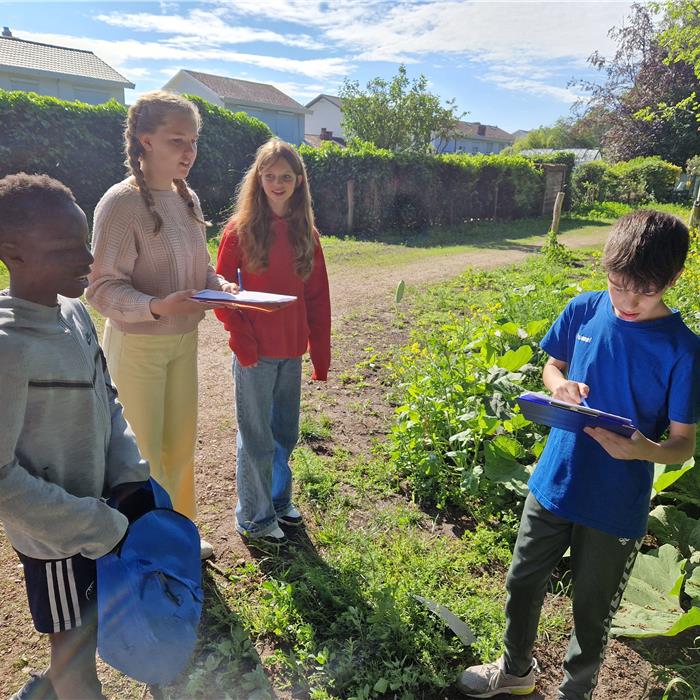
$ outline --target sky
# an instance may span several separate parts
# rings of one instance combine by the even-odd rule
[[[10,27],[14,37],[92,51],[137,86],[125,94],[127,105],[143,92],[162,87],[181,68],[274,85],[303,105],[321,93],[336,94],[345,79],[358,82],[362,88],[374,77],[392,78],[403,62],[411,79],[425,74],[431,91],[446,101],[453,98],[463,119],[497,126],[510,132],[551,124],[559,117],[568,116],[581,91],[570,81],[597,76],[586,61],[594,50],[608,57],[616,48],[608,36],[609,28],[623,24],[632,3],[624,1],[529,2],[525,0],[211,0],[184,2],[113,2],[98,0],[46,2],[0,0],[0,25]]]

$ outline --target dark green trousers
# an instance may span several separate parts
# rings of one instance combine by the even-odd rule
[[[567,549],[571,550],[573,628],[564,664],[564,679],[559,690],[559,698],[567,700],[590,700],[602,661],[612,619],[618,607],[641,542],[617,537],[593,528],[578,525],[555,515],[542,507],[533,495],[529,494],[526,500],[506,585],[508,595],[506,606],[505,659],[507,673],[519,675],[527,673],[532,663],[532,652],[543,602],[550,576]]]

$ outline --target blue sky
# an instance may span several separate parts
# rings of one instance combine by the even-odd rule
[[[400,63],[406,63],[410,78],[422,73],[429,79],[430,89],[444,99],[455,98],[459,111],[469,112],[463,119],[496,125],[508,131],[534,128],[568,114],[578,90],[567,86],[570,79],[592,76],[585,60],[595,49],[608,56],[615,49],[606,32],[624,21],[631,3],[601,1],[553,2],[446,0],[413,0],[389,2],[379,0],[217,0],[197,2],[104,2],[100,1],[46,2],[0,0],[0,25],[9,26],[16,37],[93,51],[137,86],[126,94],[127,104],[139,93],[159,88],[181,68],[273,84],[304,105],[320,92],[335,94],[346,77],[363,85],[375,76],[392,77]]]

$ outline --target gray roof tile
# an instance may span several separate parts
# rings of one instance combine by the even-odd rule
[[[271,85],[220,76],[184,69],[183,72],[187,73],[215,92],[219,97],[237,100],[247,103],[267,104],[274,107],[304,112],[305,108],[283,92]]]
[[[0,67],[31,69],[108,81],[121,84],[129,88],[134,88],[134,84],[129,81],[90,51],[81,50],[24,40],[14,37],[8,37],[0,36]]]

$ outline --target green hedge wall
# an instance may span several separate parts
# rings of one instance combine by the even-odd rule
[[[77,200],[91,219],[95,206],[104,192],[112,185],[125,177],[123,146],[123,132],[127,108],[114,101],[96,106],[75,102],[69,102],[25,92],[0,90],[0,176],[20,171],[46,173],[60,180],[72,189]],[[234,113],[190,96],[201,111],[203,122],[198,158],[188,180],[200,197],[205,214],[216,221],[221,221],[230,205],[235,188],[242,174],[252,161],[256,149],[272,135],[264,123],[243,113]]]
[[[454,154],[435,156],[396,154],[364,143],[344,149],[329,141],[317,149],[307,146],[299,147],[308,171],[318,228],[326,234],[348,234],[347,225],[348,206],[347,181],[354,181],[354,218],[353,233],[368,235],[380,230],[397,228],[417,230],[427,226],[449,226],[476,219],[502,218],[507,219],[536,215],[541,205],[543,189],[543,175],[533,162],[521,157],[486,156]]]

